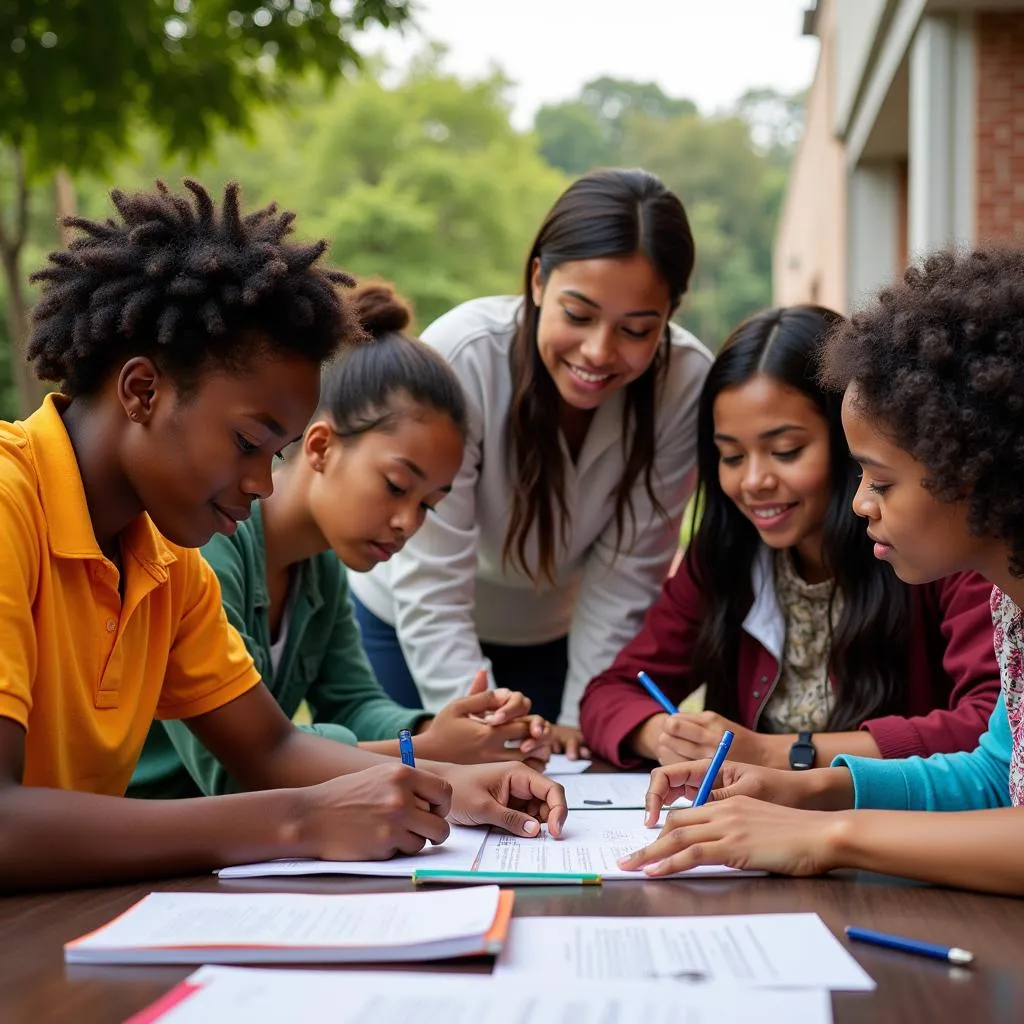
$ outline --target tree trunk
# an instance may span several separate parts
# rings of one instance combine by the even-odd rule
[[[77,215],[77,198],[73,183],[67,169],[62,167],[55,172],[54,187],[54,198],[58,224],[61,235],[61,243],[63,247],[67,247],[73,239],[74,235],[73,231],[64,226],[64,218]]]
[[[18,253],[9,251],[6,245],[0,248],[0,260],[3,266],[7,293],[6,316],[10,348],[9,355],[10,367],[16,390],[17,400],[17,416],[26,416],[38,403],[32,404],[35,380],[24,354],[28,338],[28,323],[18,265]]]
[[[20,259],[26,236],[29,200],[22,153],[17,149],[13,149],[14,191],[11,207],[10,223],[0,216],[0,263],[3,267],[8,298],[7,307],[7,319],[10,342],[10,366],[16,389],[19,416],[26,416],[38,406],[43,390],[27,361],[25,355],[28,339],[28,313],[23,280],[20,269]]]

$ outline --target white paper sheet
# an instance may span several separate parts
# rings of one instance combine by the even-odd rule
[[[824,988],[839,990],[872,990],[875,984],[814,913],[787,914],[624,918],[602,917],[514,917],[509,936],[497,962],[496,974],[543,972],[558,979],[612,979],[673,977],[725,986]]]
[[[376,955],[355,957],[364,960],[403,959],[402,952],[487,934],[495,920],[500,892],[496,886],[420,892],[346,895],[315,895],[284,893],[151,893],[110,924],[64,947],[68,963],[109,962],[305,962],[353,959],[343,954],[371,951]]]
[[[672,982],[580,982],[569,979],[552,986],[549,979],[535,978],[533,984],[521,976],[511,979],[465,974],[272,971],[224,967],[203,967],[187,980],[197,988],[156,1019],[159,1024],[208,1024],[212,1022],[243,1021],[247,1024],[278,1024],[282,1021],[301,1021],[305,1024],[407,1024],[412,1020],[465,1024],[575,1024],[581,1021],[623,1024],[829,1024],[832,1019],[829,993],[822,991],[771,992],[682,985]]]
[[[650,774],[634,773],[596,773],[569,777],[559,780],[566,792],[567,805],[570,810],[623,809],[643,809],[650,781]],[[681,797],[673,806],[687,807],[691,802]]]
[[[604,881],[644,881],[647,877],[641,872],[621,870],[617,862],[621,857],[653,842],[658,837],[658,829],[645,829],[641,810],[586,810],[570,812],[561,839],[553,839],[546,831],[539,837],[525,839],[505,833],[489,833],[479,855],[476,868],[480,871],[550,873],[600,874]],[[764,874],[764,872],[741,872],[720,865],[706,865],[667,878],[752,874]]]
[[[342,862],[315,860],[280,860],[221,868],[217,873],[223,879],[271,876],[327,874],[344,875],[366,875],[378,877],[411,877],[415,871],[425,869],[464,871],[471,870],[486,836],[488,829],[451,826],[449,838],[440,846],[427,846],[419,855],[399,856],[386,861]]]
[[[564,775],[575,775],[585,772],[592,764],[592,760],[580,759],[573,761],[563,754],[552,754],[547,762],[544,773],[549,776]]]

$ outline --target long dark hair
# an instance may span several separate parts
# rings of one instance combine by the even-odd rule
[[[502,554],[503,564],[511,559],[532,581],[554,580],[557,536],[565,539],[570,517],[564,494],[564,462],[557,440],[559,425],[559,398],[556,386],[541,359],[537,344],[538,308],[533,300],[531,284],[535,259],[538,263],[543,283],[554,269],[567,262],[644,254],[667,284],[673,312],[685,293],[694,262],[694,242],[682,202],[655,176],[642,170],[611,169],[593,172],[575,181],[554,205],[543,222],[525,262],[523,311],[509,354],[513,388],[507,425],[514,496]],[[626,386],[622,441],[624,448],[632,426],[632,442],[622,477],[615,490],[615,522],[621,544],[626,514],[633,516],[631,489],[641,473],[655,510],[664,511],[653,492],[652,473],[655,454],[655,399],[670,357],[670,337],[667,325],[664,340],[648,370]],[[538,565],[529,566],[526,555],[527,538],[537,523]]]
[[[840,419],[841,395],[822,389],[817,380],[818,359],[827,333],[844,318],[823,307],[807,305],[771,309],[752,316],[734,331],[719,353],[703,386],[698,413],[698,506],[702,506],[700,524],[685,554],[687,567],[704,596],[705,605],[695,649],[693,680],[707,684],[705,706],[735,721],[739,716],[737,663],[741,626],[752,600],[751,570],[762,542],[755,528],[723,491],[719,481],[719,455],[714,440],[714,402],[721,392],[762,374],[802,393],[816,405],[828,424],[831,486],[823,532],[823,560],[833,584],[832,597],[841,592],[844,606],[830,637],[829,666],[837,682],[837,698],[828,720],[827,731],[851,730],[870,717],[902,710],[906,662],[897,652],[906,652],[910,620],[909,591],[888,566],[875,559],[862,522],[853,513],[851,505],[859,477],[850,455]]]

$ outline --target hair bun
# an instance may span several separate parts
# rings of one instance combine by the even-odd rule
[[[380,280],[369,280],[358,284],[352,297],[356,313],[366,333],[375,339],[389,333],[402,332],[409,326],[412,316],[411,306],[388,282]]]

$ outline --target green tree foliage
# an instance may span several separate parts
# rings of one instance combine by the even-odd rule
[[[803,132],[806,93],[802,92],[789,95],[780,93],[773,89],[764,87],[747,90],[736,103],[736,111],[750,126],[752,138],[771,161],[787,169],[793,152]]]
[[[133,128],[142,123],[156,125],[170,151],[201,152],[217,131],[248,125],[255,103],[276,99],[287,79],[313,71],[328,82],[362,62],[350,34],[370,24],[399,25],[409,17],[409,0],[355,0],[341,4],[310,0],[5,0],[0,5],[0,52],[7,54],[0,66],[0,138],[23,151],[31,165],[43,169],[66,165],[75,170],[106,165],[112,153],[123,149]]]
[[[581,175],[590,169],[614,163],[613,149],[602,126],[590,108],[581,102],[569,102],[541,107],[535,116],[534,127],[538,137],[541,155],[552,165],[573,176]]]
[[[770,89],[749,90],[730,112],[706,117],[689,100],[668,98],[657,86],[602,78],[585,85],[578,98],[539,110],[535,124],[541,150],[549,161],[575,175],[601,165],[642,166],[657,174],[684,200],[696,240],[697,261],[690,291],[679,319],[715,349],[740,320],[771,301],[771,246],[791,156],[802,127],[802,96],[785,96]]]
[[[549,163],[575,176],[597,167],[621,164],[626,153],[624,142],[629,119],[636,116],[665,120],[696,112],[696,106],[689,100],[669,98],[655,83],[637,83],[605,76],[584,85],[579,99],[541,107],[536,114],[534,126],[539,138],[540,151]]]
[[[542,215],[568,181],[539,158],[533,138],[511,128],[506,80],[499,75],[468,84],[440,71],[441,49],[426,52],[397,86],[387,89],[368,76],[314,111],[307,165],[301,176],[304,229],[332,239],[332,257],[355,274],[385,276],[413,300],[420,327],[453,306],[475,295],[517,290],[523,259]]]
[[[157,175],[173,181],[192,171],[214,187],[233,177],[240,181],[248,202],[276,201],[299,212],[298,229],[304,237],[322,236],[332,240],[331,260],[355,274],[388,278],[412,301],[419,329],[459,302],[482,294],[518,291],[525,255],[543,215],[569,180],[539,157],[534,138],[511,128],[506,82],[501,76],[465,83],[440,71],[441,50],[424,53],[402,80],[387,88],[372,73],[360,76],[326,98],[304,87],[297,88],[287,103],[257,116],[251,138],[222,136],[207,157],[197,163],[163,160],[155,139],[141,140],[136,153],[81,189],[83,213],[104,215],[107,186],[149,187]]]
[[[6,286],[7,332],[23,411],[33,404],[32,384],[23,362],[27,303],[21,271],[22,250],[27,238],[32,183],[64,166],[75,174],[105,168],[141,126],[153,126],[165,151],[201,154],[221,131],[248,128],[256,108],[280,98],[290,79],[308,75],[328,83],[363,63],[351,35],[368,24],[400,25],[410,17],[409,0],[349,0],[343,4],[319,0],[0,0],[0,147],[11,153],[12,171],[0,196],[0,254]]]
[[[387,277],[413,300],[419,329],[457,303],[476,295],[520,290],[524,253],[544,213],[573,176],[602,165],[647,166],[678,191],[687,206],[697,243],[698,267],[680,319],[713,348],[741,318],[769,301],[770,240],[800,117],[800,100],[763,90],[748,92],[729,113],[706,118],[687,100],[668,97],[656,85],[603,78],[587,84],[573,100],[541,109],[531,134],[511,127],[508,83],[500,74],[467,83],[443,72],[443,49],[428,48],[401,77],[372,61],[325,93],[320,80],[355,58],[345,35],[334,38],[339,22],[312,26],[293,15],[325,16],[330,7],[307,0],[203,0],[95,0],[83,6],[109,13],[111,4],[132,8],[105,38],[109,47],[150,7],[160,12],[159,55],[138,42],[133,71],[120,51],[109,60],[110,80],[126,75],[125,109],[89,133],[87,116],[77,125],[67,102],[104,109],[105,99],[76,98],[84,70],[105,44],[92,45],[88,59],[69,53],[53,115],[25,119],[17,148],[0,149],[0,224],[14,224],[12,154],[27,155],[25,266],[36,266],[57,240],[49,179],[31,173],[31,161],[74,161],[80,213],[97,218],[109,214],[108,188],[149,188],[157,177],[173,183],[192,173],[215,189],[231,178],[241,181],[249,204],[275,200],[300,212],[299,233],[329,237],[334,262],[358,274]],[[140,99],[174,64],[217,49],[193,41],[215,23],[233,64],[203,78],[202,96],[187,82],[181,96],[193,119],[155,118]],[[351,12],[345,28],[374,15],[398,20],[405,4],[366,1],[334,6]],[[15,37],[9,11],[27,7],[23,0],[0,0],[0,49]],[[303,43],[323,30],[334,40],[330,60],[321,49],[303,66]],[[0,98],[0,138],[12,143],[18,119],[2,120],[16,105],[5,91]],[[39,50],[46,30],[60,38],[64,22],[35,20],[28,29]],[[57,17],[78,4],[37,1],[32,7]],[[45,105],[34,70],[22,91]],[[0,358],[0,412],[11,373]],[[0,284],[0,310],[9,305],[10,287]],[[257,8],[271,13],[271,25],[256,24]],[[176,34],[187,51],[197,47],[190,57],[175,50]],[[66,32],[86,32],[92,13],[80,24]],[[240,99],[250,93],[255,100],[274,100],[249,106]],[[288,45],[262,30],[287,35]]]
[[[642,116],[666,121],[687,114],[695,114],[697,109],[694,103],[687,99],[674,99],[666,96],[659,86],[653,83],[639,83],[603,76],[584,85],[579,101],[588,109],[603,128],[609,143],[613,147],[622,147],[628,121],[631,117]]]
[[[17,414],[17,404],[13,378],[11,373],[9,341],[7,330],[5,312],[5,297],[0,294],[0,419],[10,419]]]

